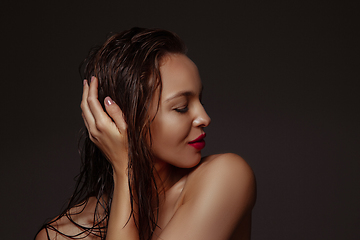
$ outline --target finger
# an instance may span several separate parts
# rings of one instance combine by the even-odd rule
[[[92,135],[90,131],[90,128],[88,123],[84,115],[84,113],[82,113],[82,117],[84,121],[86,128],[87,128],[89,137],[92,142],[96,141],[96,140]]]
[[[88,105],[91,112],[95,120],[96,125],[98,126],[98,124],[107,123],[111,122],[111,120],[108,116],[104,111],[98,99],[98,80],[96,77],[92,77],[89,89],[87,100]]]
[[[120,108],[110,97],[106,97],[104,101],[105,103],[105,105],[106,111],[113,120],[115,123],[120,132],[122,133],[127,130],[127,125],[124,119],[123,114]]]
[[[88,130],[89,130],[89,125],[85,116],[84,117],[84,113],[81,114],[85,125]]]
[[[92,114],[87,101],[88,97],[89,90],[89,86],[87,80],[84,80],[83,91],[82,100],[81,104],[82,114],[85,121],[86,119],[86,126],[89,131],[90,131],[90,124],[93,125],[95,124],[95,120],[93,114]]]

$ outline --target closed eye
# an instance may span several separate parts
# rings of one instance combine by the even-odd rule
[[[188,110],[188,106],[184,106],[186,107],[175,108],[174,110],[177,112],[182,113],[186,113]]]

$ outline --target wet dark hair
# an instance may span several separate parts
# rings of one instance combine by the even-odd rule
[[[110,96],[120,107],[127,125],[129,163],[128,164],[128,174],[130,194],[132,205],[131,215],[133,215],[138,229],[140,240],[150,240],[157,225],[159,202],[159,188],[156,184],[154,174],[156,174],[152,160],[151,145],[151,140],[150,124],[152,120],[149,115],[148,109],[156,91],[161,92],[162,87],[160,73],[161,58],[170,53],[186,54],[186,48],[181,39],[174,33],[159,29],[132,28],[132,29],[110,36],[102,46],[92,49],[88,57],[84,62],[84,79],[91,79],[92,75],[99,79],[99,101],[103,104],[105,96]],[[50,229],[72,239],[79,239],[89,235],[95,235],[105,240],[107,224],[109,216],[114,185],[112,167],[98,147],[90,140],[87,130],[85,128],[83,136],[81,152],[82,164],[81,171],[77,178],[76,188],[66,208],[58,217],[44,225],[41,229]],[[82,212],[88,203],[88,199],[94,196],[97,200],[92,226],[83,226],[73,221],[73,216]],[[65,216],[82,231],[82,233],[70,236],[58,230],[56,226],[56,221]],[[75,207],[80,207],[81,211],[75,212],[69,210]]]

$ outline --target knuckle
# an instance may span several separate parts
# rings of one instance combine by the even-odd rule
[[[97,102],[97,98],[95,98],[91,96],[90,95],[87,99],[88,104],[91,104],[95,102],[96,100]]]
[[[95,139],[93,135],[89,132],[89,138],[93,143],[95,140]]]
[[[89,135],[89,138],[91,141],[92,142],[98,146],[99,142],[97,138],[91,135]]]
[[[88,128],[88,132],[89,136],[93,137],[92,136],[94,135],[94,131],[92,127],[90,125]]]
[[[96,121],[96,126],[99,131],[104,131],[106,128],[106,124],[104,120],[102,119]]]
[[[89,134],[89,136],[93,138],[94,140],[96,138],[98,134],[98,130],[94,127],[92,127],[90,126],[88,130]]]
[[[85,105],[84,101],[81,101],[80,106],[80,107],[83,111],[85,107]]]

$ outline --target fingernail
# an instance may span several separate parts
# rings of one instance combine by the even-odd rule
[[[87,85],[87,81],[88,80],[84,79],[83,84],[84,86]]]
[[[112,105],[114,102],[110,97],[106,97],[105,100],[105,104],[108,106]]]
[[[92,76],[90,82],[92,82],[95,78],[95,76]]]

